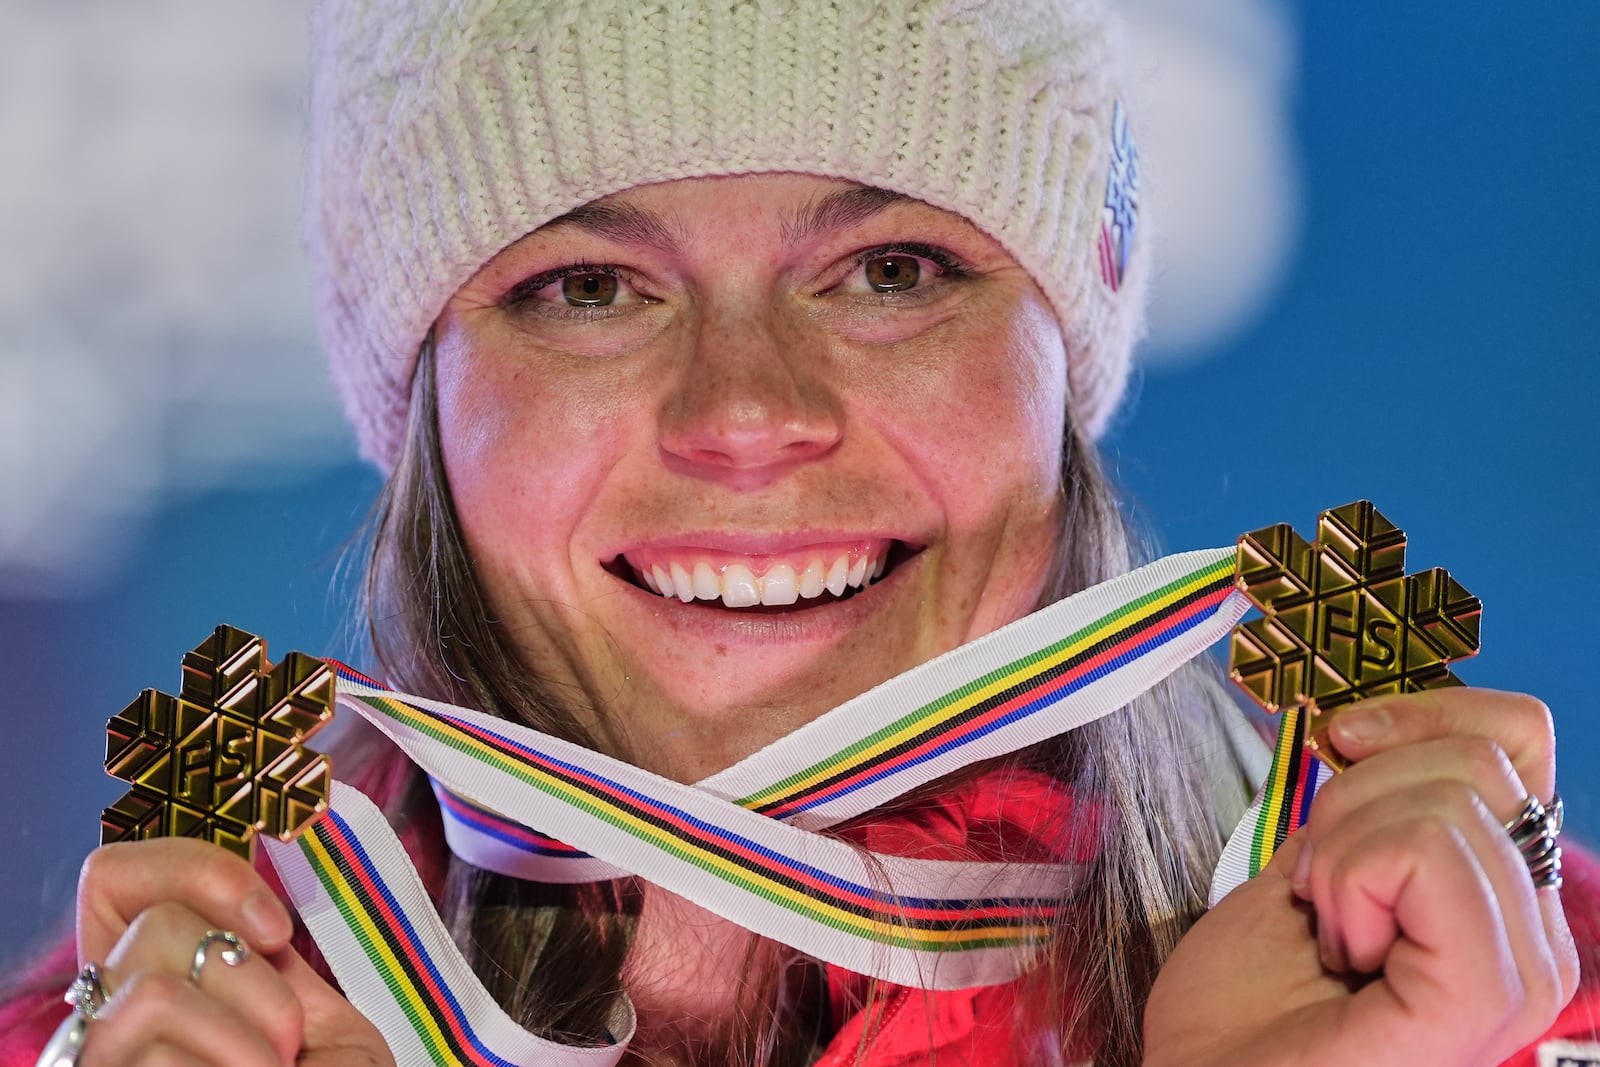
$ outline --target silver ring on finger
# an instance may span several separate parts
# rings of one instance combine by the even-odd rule
[[[1548,809],[1534,796],[1530,794],[1516,816],[1505,824],[1505,828],[1528,868],[1536,889],[1558,888],[1562,885],[1561,860],[1562,851],[1556,842],[1564,819],[1564,805],[1558,794],[1554,795]]]
[[[74,1017],[80,1018],[86,1022],[98,1019],[109,995],[98,965],[92,962],[84,965],[63,996],[64,1001],[72,1006]]]
[[[231,967],[236,967],[250,957],[250,951],[243,939],[231,931],[219,930],[208,930],[200,940],[195,950],[189,977],[191,984],[198,984],[212,945],[221,943],[227,946],[220,954],[222,961]]]
[[[72,1007],[72,1012],[54,1031],[36,1063],[36,1067],[75,1067],[81,1057],[90,1022],[97,1019],[108,998],[108,994],[98,966],[91,962],[83,967],[65,992],[63,1000]]]

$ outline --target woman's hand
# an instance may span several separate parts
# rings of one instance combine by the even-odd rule
[[[80,1067],[135,1067],[142,1064],[191,1064],[218,1067],[337,1067],[394,1063],[378,1031],[288,946],[293,927],[288,911],[261,876],[245,861],[214,846],[193,840],[164,839],[102,847],[91,854],[80,879],[77,918],[79,963],[98,962],[109,998],[100,1016],[89,1025]],[[252,951],[236,966],[227,965],[214,947],[196,983],[189,980],[197,946],[209,930],[233,931]]]
[[[1548,803],[1554,790],[1554,741],[1548,711],[1532,697],[1482,690],[1458,688],[1372,700],[1343,709],[1332,720],[1332,741],[1353,765],[1318,792],[1307,824],[1284,844],[1260,876],[1231,893],[1190,931],[1157,978],[1145,1018],[1146,1064],[1275,1065],[1346,1063],[1399,1066],[1497,1065],[1542,1035],[1577,988],[1578,962],[1557,891],[1535,890],[1527,866],[1504,828],[1530,793]]]

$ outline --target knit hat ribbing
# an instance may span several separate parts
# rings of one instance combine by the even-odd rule
[[[1101,0],[588,0],[581,4],[512,3],[505,0],[325,0],[316,11],[306,223],[323,342],[364,456],[388,471],[399,452],[419,344],[453,293],[491,257],[526,233],[588,201],[635,186],[684,177],[787,171],[842,178],[899,192],[960,214],[994,236],[1038,283],[1057,313],[1068,345],[1071,411],[1092,436],[1101,433],[1124,389],[1147,286],[1147,226],[1126,224],[1124,257],[1106,247],[1107,183],[1119,89],[1114,32]]]

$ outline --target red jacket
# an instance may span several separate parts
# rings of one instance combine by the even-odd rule
[[[1032,1057],[1014,1045],[1015,985],[935,993],[882,985],[873,1004],[844,1020],[817,1067],[919,1067],[936,1061],[939,1067],[1000,1067]],[[1011,775],[1002,794],[982,779],[897,813],[893,819],[868,823],[846,835],[864,845],[890,854],[986,858],[983,838],[1000,827],[1012,824],[1005,811],[1048,810],[1070,818],[1071,802],[1045,780]],[[1538,1045],[1566,1037],[1592,1046],[1592,1058],[1547,1059],[1555,1067],[1600,1066],[1600,861],[1575,849],[1567,849],[1563,897],[1572,931],[1583,955],[1584,973],[1580,992],[1541,1041],[1507,1062],[1507,1067],[1547,1067],[1538,1060]],[[67,1010],[60,997],[76,969],[72,944],[64,942],[32,969],[35,976],[22,993],[0,1007],[0,1067],[34,1067],[38,1053]],[[430,805],[401,833],[426,884],[436,890],[442,884],[446,858],[437,812]],[[377,766],[367,781],[353,783],[375,798],[397,796],[409,768],[403,762]],[[830,987],[836,1005],[861,1003],[860,977],[830,969]],[[326,975],[322,960],[303,932],[296,946]],[[865,1029],[876,1030],[867,1059],[856,1060]],[[1005,837],[1005,849],[1013,858],[1036,859],[1023,854],[1014,835]],[[1046,841],[1055,838],[1051,827],[1040,827]],[[276,884],[275,875],[263,860],[264,874]]]

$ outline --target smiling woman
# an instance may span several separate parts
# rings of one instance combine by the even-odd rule
[[[872,686],[1128,566],[1127,542],[1090,447],[1067,416],[1067,354],[1053,312],[1039,288],[994,239],[960,216],[882,189],[801,174],[690,178],[632,188],[559,217],[498,253],[451,297],[421,351],[408,427],[380,519],[371,567],[375,650],[396,686],[486,708],[687,783],[729,767]],[[1207,761],[1133,761],[1135,747],[1174,754],[1188,732],[1226,763],[1222,703],[1202,675],[1185,725],[1165,687],[1129,711],[847,826],[846,838],[949,859],[1100,856],[1104,888],[1071,915],[1080,935],[1114,921],[1104,934],[1059,939],[1064,968],[1100,974],[1105,1001],[1082,1000],[1061,1018],[1057,974],[1043,968],[1030,988],[971,990],[987,1020],[977,1029],[944,1019],[951,1006],[797,958],[668,893],[533,886],[456,863],[445,899],[460,941],[497,998],[544,1031],[602,1041],[619,983],[640,1012],[634,1048],[661,1062],[787,1062],[807,1062],[828,1046],[836,1059],[868,1039],[881,1053],[925,1041],[973,1063],[1033,1033],[1078,1047],[1101,1031],[1109,1064],[1138,1047],[1135,1003],[1176,930],[1128,916],[1192,914],[1210,870],[1157,839],[1142,857],[1104,820],[1067,818],[1070,794],[1163,797],[1169,826],[1214,846],[1246,795],[1237,771],[1206,781]],[[562,951],[529,952],[530,930],[548,928],[552,942],[601,961],[576,981]],[[890,1037],[866,1005],[889,1001],[901,1020]],[[1215,792],[1221,818],[1195,798]]]
[[[1262,751],[1208,670],[1166,637],[1232,621],[1228,553],[1141,569],[1093,446],[1122,392],[1149,273],[1134,131],[1121,95],[1116,25],[1099,3],[1034,0],[532,4],[331,0],[320,8],[307,217],[325,344],[364,452],[389,475],[371,539],[368,621],[383,684],[340,667],[340,687],[399,747],[367,730],[346,740],[332,808],[298,846],[268,848],[277,877],[192,840],[106,846],[89,859],[80,888],[75,1006],[40,1062],[59,1064],[869,1064],[1532,1064],[1532,1042],[1590,1027],[1565,910],[1558,857],[1522,853],[1554,838],[1554,749],[1547,711],[1533,697],[1456,689],[1354,704],[1334,718],[1331,742],[1348,763],[1266,869],[1205,913],[1206,886]],[[1100,711],[957,761],[948,752],[1110,677],[1122,686]],[[4,1006],[0,1063],[30,1061],[60,1016],[35,995]],[[1085,603],[1085,615],[1039,649],[1016,636]],[[1590,917],[1587,859],[1565,900]],[[826,805],[852,789],[868,799],[834,819]],[[955,725],[945,734],[919,732],[930,708]]]
[[[807,175],[691,178],[629,190],[541,228],[500,254],[455,294],[436,323],[434,350],[441,455],[465,542],[491,614],[517,635],[522,660],[541,679],[606,701],[578,714],[630,761],[688,782],[723,768],[878,682],[1030,611],[1039,601],[1060,524],[1066,357],[1049,305],[1027,274],[990,238],[961,218],[908,198]],[[965,419],[973,431],[954,437],[947,428]]]

